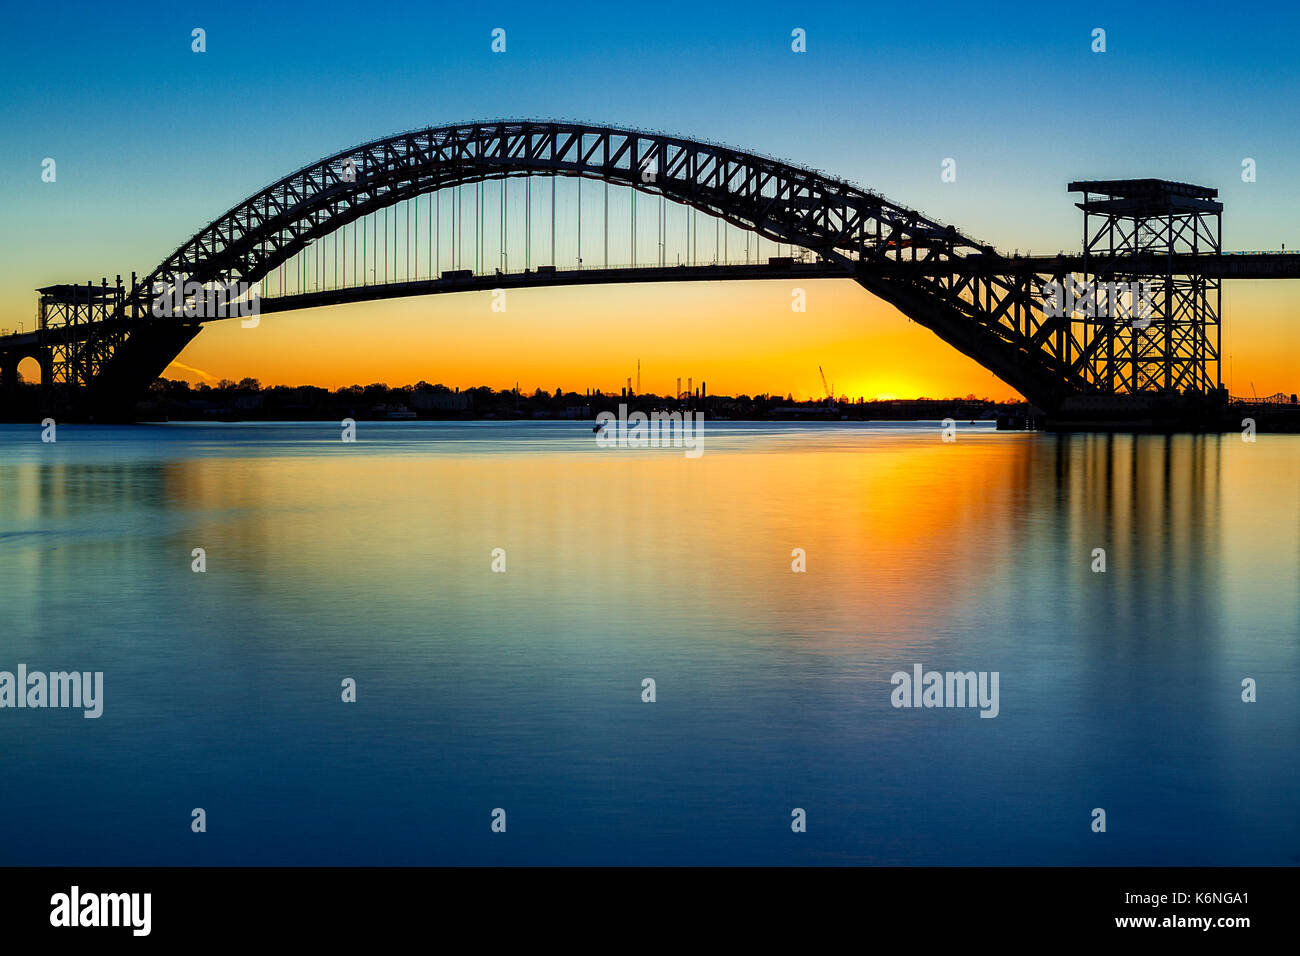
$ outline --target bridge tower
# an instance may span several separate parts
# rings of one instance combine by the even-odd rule
[[[1222,205],[1215,189],[1159,179],[1072,181],[1067,190],[1084,194],[1083,202],[1075,203],[1083,213],[1083,277],[1086,289],[1097,290],[1107,283],[1134,284],[1149,282],[1149,310],[1117,315],[1114,309],[1097,308],[1083,318],[1087,378],[1105,394],[1149,394],[1212,393],[1221,388],[1220,349],[1221,279],[1175,268],[1175,257],[1220,255]]]
[[[65,418],[98,421],[133,421],[135,403],[202,327],[197,320],[171,318],[156,321],[130,317],[129,311],[136,287],[134,274],[129,291],[119,276],[113,286],[104,278],[98,283],[56,285],[40,288],[38,324],[34,330],[0,338],[0,415],[19,415],[16,391],[17,364],[27,357],[40,363],[42,383],[38,402],[42,411]]]
[[[51,374],[45,385],[66,390],[90,384],[123,336],[119,330],[113,329],[110,321],[120,314],[125,294],[120,275],[114,286],[109,286],[106,277],[98,287],[89,281],[84,285],[56,285],[39,289],[39,328],[43,347],[49,351]]]

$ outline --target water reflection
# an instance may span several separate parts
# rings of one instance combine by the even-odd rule
[[[581,424],[403,424],[365,428],[349,447],[332,424],[61,429],[58,446],[43,446],[24,430],[0,429],[0,570],[5,660],[105,670],[107,710],[93,735],[44,713],[6,712],[0,731],[12,771],[31,783],[0,795],[0,814],[34,821],[0,862],[191,862],[192,847],[149,822],[201,789],[240,824],[208,862],[328,862],[341,846],[353,862],[909,862],[1208,863],[1297,861],[1297,635],[1300,631],[1300,439],[1280,436],[1037,436],[968,426],[948,445],[935,427],[713,424],[702,459],[667,450],[598,450]],[[914,664],[1001,672],[1002,712],[995,721],[889,708],[889,673]],[[506,851],[476,839],[482,802],[494,807],[505,791],[534,819]],[[1101,804],[1125,823],[1122,838],[1089,841],[1087,811]],[[806,841],[781,839],[790,806],[817,806]],[[1247,674],[1267,688],[1267,704],[1241,705],[1237,688]],[[357,677],[360,704],[340,713],[338,680]],[[407,813],[445,817],[438,834],[410,829]],[[106,832],[86,810],[92,794],[119,825]],[[641,677],[659,681],[659,702],[640,704]],[[492,549],[506,549],[507,573],[490,572]],[[207,572],[190,571],[194,547],[206,550]],[[794,548],[806,552],[807,573],[791,573]]]

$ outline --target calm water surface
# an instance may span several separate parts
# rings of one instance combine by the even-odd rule
[[[704,452],[597,449],[588,423],[361,423],[351,445],[333,423],[60,427],[53,445],[33,426],[0,426],[0,670],[103,670],[106,703],[98,721],[71,710],[0,709],[0,864],[863,863],[898,864],[1300,864],[1300,436],[1058,437],[963,425],[956,443],[941,443],[937,425],[709,423]],[[1000,716],[982,720],[975,709],[893,709],[890,675],[919,663],[930,669],[1000,672]],[[208,811],[207,834],[189,831],[193,807]],[[340,702],[342,678],[356,678],[358,702]],[[1258,703],[1241,702],[1242,678],[1258,681]],[[489,831],[495,807],[508,811],[506,835]],[[793,807],[807,810],[807,833],[790,832]],[[492,549],[506,549],[507,573],[490,572]],[[1108,812],[1106,834],[1089,830],[1094,807]],[[641,702],[642,678],[657,681],[657,702]],[[807,573],[791,573],[792,549],[805,549]],[[206,549],[206,573],[191,572],[192,549]],[[1091,572],[1094,548],[1105,548],[1107,573]]]

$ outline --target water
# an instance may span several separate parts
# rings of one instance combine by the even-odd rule
[[[1058,437],[963,424],[956,443],[941,443],[937,425],[709,423],[702,458],[669,449],[598,449],[584,423],[361,423],[352,445],[332,423],[163,425],[128,428],[59,426],[57,444],[42,444],[37,426],[0,426],[0,669],[104,671],[104,714],[95,721],[74,710],[0,709],[0,864],[868,863],[889,864],[1295,864],[1300,862],[1300,693],[1300,436]],[[1001,711],[892,708],[890,675],[919,663],[937,670],[998,671]],[[507,810],[507,833],[490,832],[493,808]],[[1258,703],[1241,702],[1244,677],[1258,682]],[[341,702],[341,680],[357,680],[357,703]],[[190,832],[194,807],[207,811],[207,833]],[[792,808],[807,811],[807,833],[791,832]],[[507,573],[491,572],[492,549],[506,549]],[[793,548],[805,549],[807,573],[791,573]],[[641,702],[644,677],[657,681],[657,702]],[[206,549],[206,573],[191,571],[193,548]],[[1108,813],[1105,834],[1089,829],[1096,807]],[[1106,573],[1093,573],[1093,548],[1106,549]]]

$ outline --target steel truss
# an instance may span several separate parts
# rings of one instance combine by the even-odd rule
[[[1085,316],[1085,376],[1090,384],[1105,394],[1160,394],[1211,393],[1220,390],[1221,280],[1201,273],[1176,271],[1175,257],[1221,255],[1221,203],[1215,201],[1217,190],[1187,184],[1152,179],[1071,183],[1068,189],[1084,193],[1084,201],[1077,204],[1084,214],[1084,245],[1082,261],[1085,284],[1151,282],[1150,314],[1137,321],[1112,314]]]

